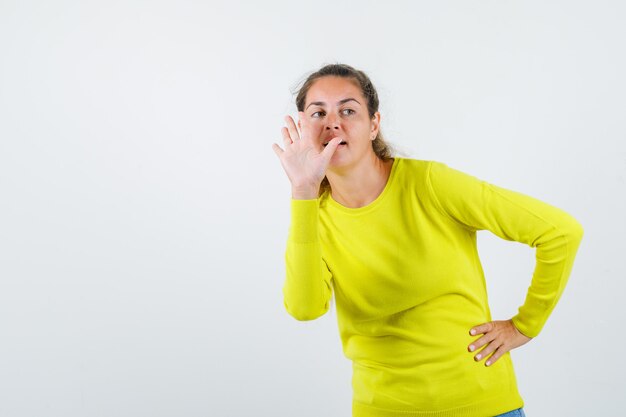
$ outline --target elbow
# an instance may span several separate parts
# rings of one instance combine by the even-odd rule
[[[313,309],[309,307],[305,306],[297,307],[288,305],[286,301],[284,301],[284,305],[287,312],[294,318],[299,321],[311,321],[316,319],[324,315],[328,311],[327,307],[323,308]]]
[[[584,235],[584,229],[580,222],[576,221],[578,220],[573,219],[569,228],[568,229],[568,234],[570,237],[570,239],[576,242],[581,242]]]
[[[562,211],[562,215],[559,219],[555,220],[555,228],[559,235],[565,237],[568,242],[577,244],[581,242],[584,234],[584,229],[581,223],[573,216],[567,212]]]

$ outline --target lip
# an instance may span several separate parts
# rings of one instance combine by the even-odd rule
[[[332,139],[337,138],[337,136],[333,137],[332,137],[327,140],[324,140],[322,143],[322,144],[325,148],[327,145]],[[341,139],[341,141],[340,145],[347,145],[347,142],[345,140]]]

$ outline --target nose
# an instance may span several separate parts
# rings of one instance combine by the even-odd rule
[[[336,117],[332,115],[329,115],[327,118],[326,130],[337,129],[339,129],[339,124]]]

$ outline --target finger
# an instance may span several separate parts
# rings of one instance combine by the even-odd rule
[[[468,347],[468,350],[471,352],[478,350],[478,349],[494,340],[497,337],[493,334],[487,333],[475,341],[471,343]]]
[[[332,157],[332,156],[338,147],[341,141],[341,139],[337,137],[336,137],[329,141],[329,142],[322,152],[323,157],[326,163],[328,163]]]
[[[287,115],[286,117],[285,115],[285,120],[290,137],[292,141],[295,141],[300,139],[300,137],[296,127],[294,121],[291,116]]]
[[[309,127],[310,127],[307,122],[306,116],[304,112],[298,112],[299,117],[298,121],[298,125],[300,132],[300,138],[303,140],[307,140],[311,138],[310,133]]]
[[[284,151],[280,146],[275,143],[273,143],[272,146],[273,151],[277,154],[276,155],[280,158],[280,157]]]
[[[500,346],[500,345],[495,344],[498,343],[494,341],[490,343],[484,348],[484,349],[474,356],[475,361],[479,361],[486,358]]]
[[[473,335],[486,333],[492,330],[493,328],[493,322],[487,322],[489,323],[484,323],[480,325],[476,326],[471,329],[470,330],[470,335]]]
[[[282,127],[281,130],[282,135],[284,144],[285,146],[286,147],[292,144],[293,142],[291,138],[288,130],[286,127]]]
[[[503,355],[508,351],[504,346],[505,345],[501,345],[489,359],[485,362],[485,366],[490,366],[494,363]]]

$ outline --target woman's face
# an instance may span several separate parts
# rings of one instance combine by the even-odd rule
[[[305,101],[305,108],[300,118],[304,118],[304,125],[312,139],[318,145],[321,152],[325,143],[338,136],[345,144],[339,145],[330,162],[329,168],[349,165],[358,161],[369,153],[373,154],[372,141],[378,133],[380,119],[380,115],[377,111],[373,118],[369,117],[366,100],[356,82],[348,78],[332,76],[325,76],[315,81],[308,90]],[[302,129],[302,120],[299,120],[298,125]]]

